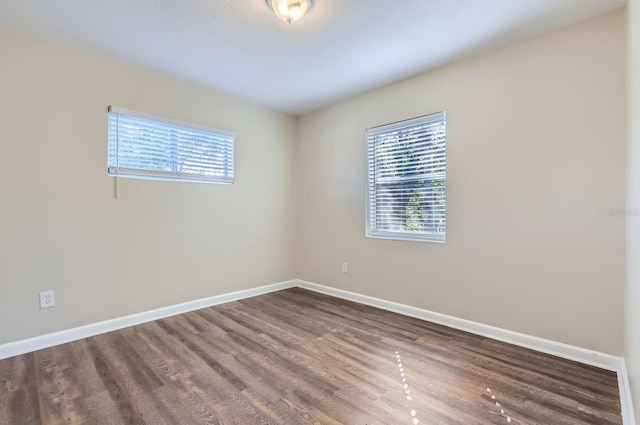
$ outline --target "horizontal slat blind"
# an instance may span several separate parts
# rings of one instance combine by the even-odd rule
[[[444,242],[446,233],[446,118],[444,112],[434,114],[366,130],[368,165],[367,236],[405,239],[411,239]]]
[[[234,180],[234,134],[204,127],[149,116],[141,113],[110,107],[108,117],[108,173],[113,176],[165,180],[173,180],[231,184]]]

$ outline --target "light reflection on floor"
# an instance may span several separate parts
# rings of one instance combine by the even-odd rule
[[[414,425],[418,425],[420,421],[416,410],[410,407],[413,400],[405,372],[405,370],[401,355],[398,351],[395,351],[396,360],[399,371],[402,384],[406,398],[409,403],[411,420]],[[509,416],[493,391],[489,387],[485,385],[486,391],[490,395],[491,402],[495,404],[495,408],[499,410],[499,414],[505,419],[508,424],[515,420],[510,416]]]
[[[500,414],[504,417],[506,418],[507,423],[511,423],[512,422],[512,418],[506,414],[504,409],[499,401],[496,397],[492,392],[492,390],[488,387],[487,386],[486,390],[490,395],[492,402],[496,402],[495,403],[496,408],[500,410]]]
[[[400,372],[400,375],[407,400],[410,402],[412,401],[411,390],[410,392],[409,385],[405,374],[404,367],[401,357],[398,351],[395,352],[397,364]],[[417,416],[417,413],[415,409],[411,409],[410,414],[414,425],[418,425],[420,421]]]

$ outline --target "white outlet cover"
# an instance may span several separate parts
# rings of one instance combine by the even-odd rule
[[[54,291],[45,291],[47,292],[42,292],[39,294],[40,298],[40,309],[54,307],[55,305],[55,300]]]

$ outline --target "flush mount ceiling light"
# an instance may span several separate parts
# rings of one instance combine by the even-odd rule
[[[266,0],[266,2],[269,6],[279,18],[289,23],[290,24],[298,20],[313,6],[314,0]]]

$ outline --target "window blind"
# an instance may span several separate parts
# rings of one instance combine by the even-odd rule
[[[113,176],[137,178],[232,184],[234,180],[234,134],[210,128],[169,120],[110,106],[108,116],[108,173]]]
[[[438,242],[444,242],[446,234],[446,119],[444,111],[433,114],[366,130],[368,174],[367,207],[367,236],[398,239],[411,239]]]

